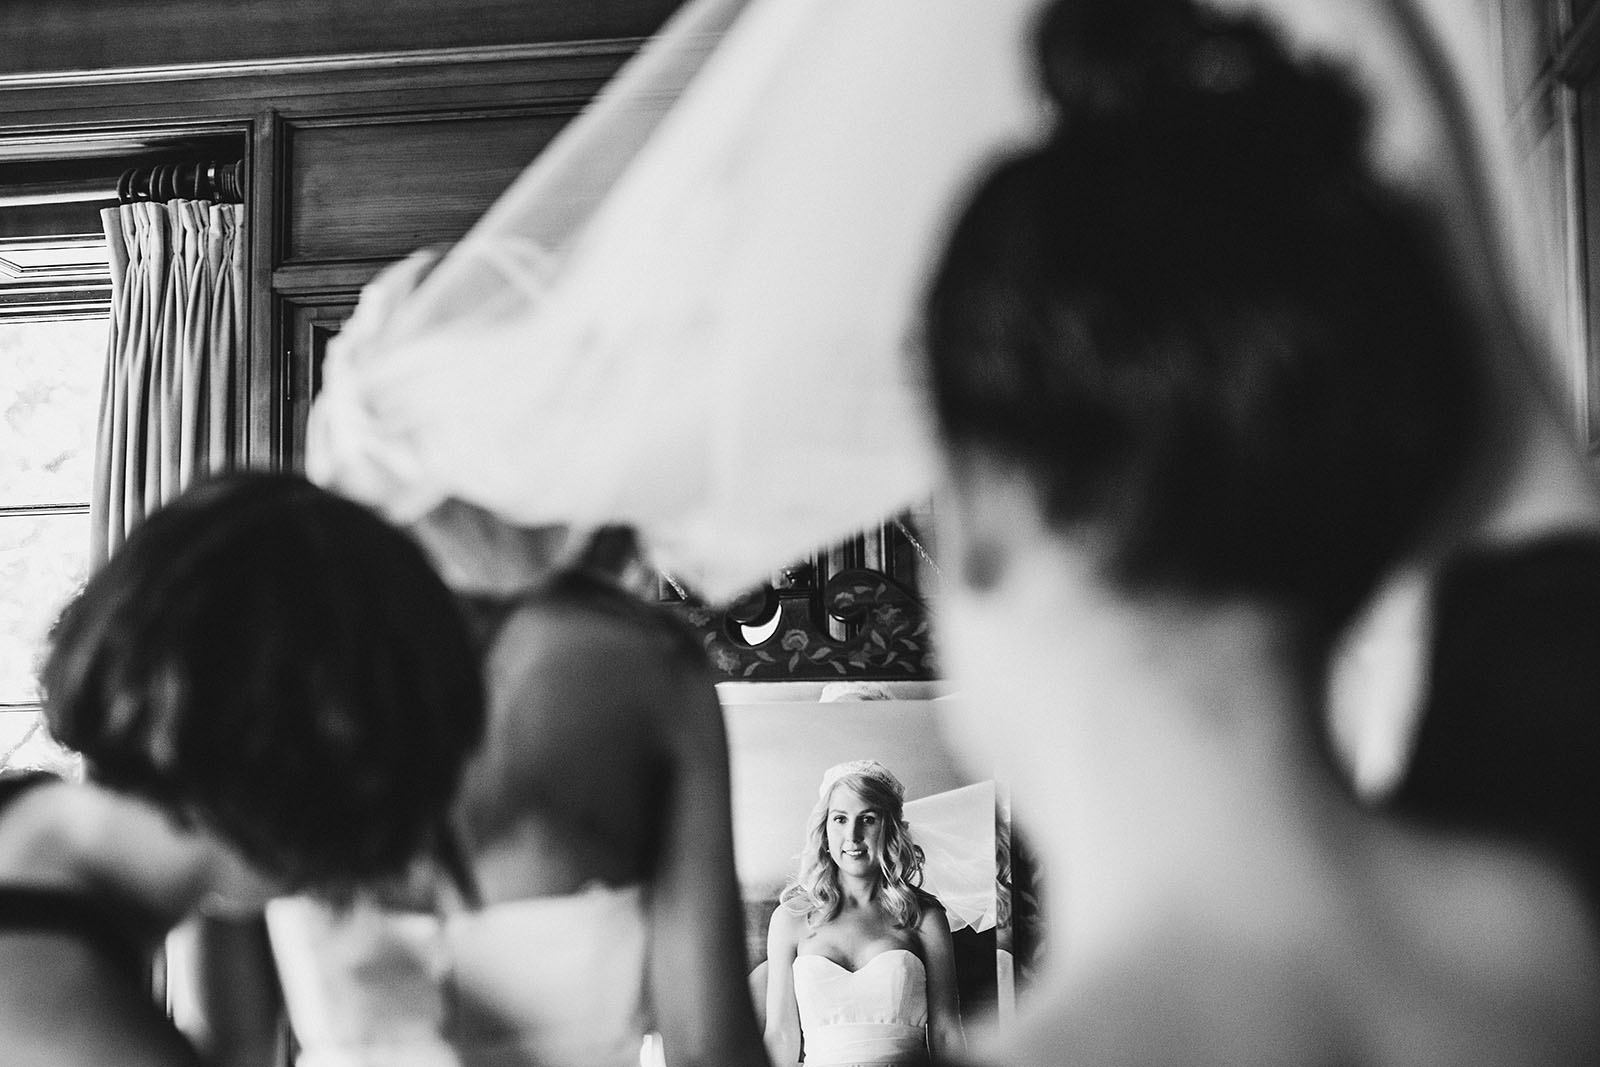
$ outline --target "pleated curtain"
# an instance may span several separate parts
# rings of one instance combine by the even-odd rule
[[[91,517],[91,564],[99,565],[116,549],[136,523],[200,475],[230,466],[236,421],[234,388],[244,352],[245,236],[243,206],[177,199],[165,203],[137,202],[103,210],[102,220],[109,247],[112,287],[111,321],[99,419]]]

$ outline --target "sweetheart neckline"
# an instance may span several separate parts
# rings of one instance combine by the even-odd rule
[[[877,954],[858,967],[853,970],[828,956],[819,953],[797,954],[795,962],[805,959],[816,959],[826,962],[846,974],[855,975],[865,970],[880,959],[897,952],[902,952],[910,955],[921,966],[922,960],[915,952],[906,948],[891,948]]]

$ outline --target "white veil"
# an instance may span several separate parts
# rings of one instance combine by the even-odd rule
[[[979,933],[994,928],[998,919],[996,815],[996,782],[988,780],[904,803],[904,815],[914,842],[924,853],[922,888],[940,899],[953,932],[968,927]]]
[[[655,562],[715,601],[735,594],[791,560],[896,513],[928,492],[933,468],[930,436],[906,351],[925,274],[964,189],[991,156],[1035,136],[1044,113],[1033,86],[1030,29],[1042,0],[692,0],[426,277],[415,260],[374,282],[347,329],[332,341],[307,445],[310,474],[409,522],[449,497],[473,503],[519,525],[634,524]],[[1304,47],[1350,61],[1372,90],[1380,155],[1394,174],[1445,204],[1463,261],[1486,299],[1507,299],[1503,283],[1519,275],[1496,258],[1496,211],[1479,195],[1416,48],[1423,0],[1212,0],[1266,11]],[[1504,133],[1482,99],[1468,102],[1494,161]],[[1465,14],[1465,0],[1425,0],[1434,17]]]
[[[734,595],[790,561],[916,503],[931,488],[932,450],[906,350],[925,273],[963,190],[988,158],[1034,134],[1042,117],[1026,59],[1034,0],[693,0],[425,278],[416,260],[375,281],[346,330],[330,344],[322,394],[313,406],[308,455],[310,473],[409,522],[452,496],[522,525],[631,523],[656,561],[714,600]]]

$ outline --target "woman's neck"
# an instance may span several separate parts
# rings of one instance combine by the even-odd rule
[[[1361,811],[1339,782],[1316,733],[1322,715],[1320,683],[1297,648],[1292,621],[1258,603],[1164,603],[1105,590],[1042,553],[996,594],[952,597],[947,638],[965,710],[951,719],[960,743],[994,753],[997,773],[1011,782],[1015,819],[1041,857],[1048,972],[1036,988],[1020,1042],[1035,1051],[1097,1033],[1116,1047],[1144,1029],[1168,1028],[1184,1056],[1147,1062],[1248,1062],[1223,1048],[1211,1054],[1184,1044],[1207,1033],[1247,1040],[1256,1051],[1370,1040],[1400,1047],[1416,1037],[1416,1013],[1427,1011],[1431,1037],[1461,1033],[1495,1003],[1534,1002],[1509,979],[1485,995],[1464,988],[1484,978],[1548,972],[1588,994],[1589,959],[1551,967],[1549,949],[1526,950],[1531,922],[1581,941],[1582,924],[1562,919],[1566,888],[1496,852],[1415,833]],[[1443,1011],[1433,997],[1453,983],[1462,986],[1462,1011]],[[1008,1055],[1006,1062],[1061,1062]]]
[[[867,878],[847,874],[842,871],[837,871],[842,905],[847,908],[863,908],[872,904],[876,898],[878,889],[878,881],[874,878]]]
[[[1247,603],[1199,609],[1183,608],[1123,619],[1116,638],[1090,650],[1104,685],[1090,692],[1036,693],[1027,717],[1033,755],[1019,762],[1016,790],[1018,816],[1062,873],[1052,880],[1052,929],[1071,941],[1070,958],[1082,960],[1097,950],[1124,953],[1130,936],[1144,935],[1152,914],[1223,926],[1300,921],[1301,917],[1276,911],[1268,903],[1324,893],[1334,838],[1350,833],[1358,817],[1323,758],[1313,732],[1317,700],[1284,635],[1293,631],[1281,614]],[[1042,656],[1050,638],[1040,633]]]

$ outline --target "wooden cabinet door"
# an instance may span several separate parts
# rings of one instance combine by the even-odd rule
[[[283,384],[279,465],[285,469],[304,470],[306,427],[311,402],[321,387],[321,372],[328,341],[337,334],[354,310],[356,293],[343,292],[286,298],[283,302],[283,315],[285,346],[281,380]]]

